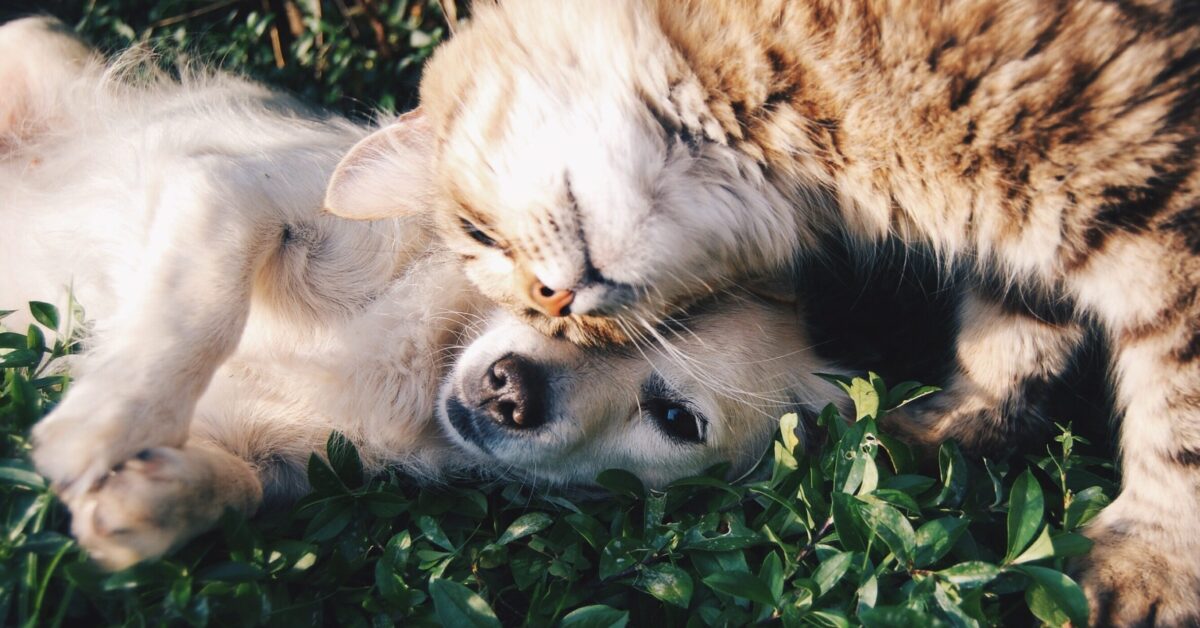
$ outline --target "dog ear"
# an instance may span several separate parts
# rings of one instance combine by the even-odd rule
[[[434,148],[434,136],[424,115],[417,109],[402,116],[391,124],[371,134],[355,145],[336,167],[326,191],[325,209],[332,214],[347,218],[365,220],[402,216],[423,212],[429,206],[433,182],[431,162]]]
[[[30,139],[53,126],[57,117],[72,103],[64,94],[68,86],[75,80],[85,75],[99,57],[62,22],[50,17],[30,17],[9,22],[0,27],[0,109],[0,154],[8,143]]]

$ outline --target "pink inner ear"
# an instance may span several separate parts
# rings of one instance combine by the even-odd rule
[[[371,134],[352,147],[335,169],[326,193],[325,208],[332,214],[351,219],[379,219],[419,213],[428,209],[433,185],[431,160],[434,154],[434,138],[426,119],[418,109],[404,115],[391,124]]]
[[[0,70],[0,85],[4,86],[4,94],[0,98],[0,156],[16,150],[22,142],[37,134],[38,130],[42,125],[32,118],[36,112],[30,111],[28,90],[32,87],[24,80],[23,73],[13,70]]]

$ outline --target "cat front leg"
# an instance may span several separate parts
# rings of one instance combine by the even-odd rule
[[[1068,365],[1083,336],[1082,326],[1071,319],[1055,320],[1037,316],[979,291],[968,291],[961,302],[954,371],[943,391],[918,404],[904,422],[895,424],[896,429],[912,441],[932,447],[948,439],[954,439],[969,450],[980,452],[995,452],[1011,448],[1017,439],[1048,426],[1040,406],[1044,394],[1055,377]]]
[[[1095,542],[1092,551],[1077,564],[1077,577],[1091,603],[1092,625],[1200,626],[1200,537],[1195,530],[1200,517],[1200,290],[1200,264],[1189,252],[1155,239],[1163,234],[1150,231],[1143,237],[1111,238],[1103,252],[1092,257],[1074,276],[1079,303],[1096,313],[1112,339],[1117,406],[1124,414],[1120,435],[1122,492],[1089,526],[1085,533]]]
[[[1121,437],[1122,493],[1101,513],[1085,533],[1096,542],[1093,551],[1078,564],[1080,582],[1092,603],[1092,623],[1098,625],[1195,625],[1200,622],[1200,538],[1195,527],[1200,518],[1200,375],[1190,352],[1187,336],[1171,336],[1128,343],[1119,348],[1115,367],[1120,376],[1119,394],[1126,411]]]
[[[76,379],[59,406],[35,427],[33,460],[68,503],[75,492],[88,490],[116,465],[151,447],[183,447],[194,406],[218,366],[236,347],[248,314],[252,275],[274,232],[264,207],[270,206],[253,184],[228,175],[217,159],[200,157],[164,167],[154,206],[146,210],[149,215],[145,234],[131,234],[129,246],[141,246],[141,267],[117,271],[124,300],[114,315],[98,322],[92,348],[77,365]]]

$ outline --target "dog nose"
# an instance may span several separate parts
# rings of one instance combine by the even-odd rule
[[[562,317],[571,314],[570,307],[576,295],[573,290],[555,290],[545,285],[539,280],[535,278],[532,283],[530,290],[532,299],[537,308],[547,315],[553,317]]]
[[[544,422],[544,392],[546,381],[541,369],[531,361],[518,355],[509,355],[499,359],[490,366],[483,378],[483,387],[489,398],[480,408],[497,424],[514,429],[535,428]]]

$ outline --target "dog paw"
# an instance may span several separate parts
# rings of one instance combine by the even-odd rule
[[[1152,523],[1118,520],[1095,526],[1086,534],[1096,543],[1090,553],[1075,565],[1077,578],[1089,601],[1090,611],[1089,625],[1096,626],[1200,626],[1200,575],[1194,550],[1167,546],[1143,538],[1138,530],[1157,526]]]
[[[91,488],[67,503],[72,513],[72,533],[96,563],[109,570],[121,569],[147,559],[160,557],[216,523],[227,504],[227,496],[219,494],[219,485],[214,470],[207,460],[191,451],[160,447],[147,450],[117,465]]]
[[[116,392],[121,386],[101,386],[85,380],[71,390],[57,408],[35,426],[33,432],[33,460],[38,471],[48,479],[64,501],[72,501],[77,495],[87,492],[106,476],[114,466],[135,456],[138,452],[160,446],[181,447],[187,438],[187,422],[166,409],[154,407],[151,403],[122,399]]]

